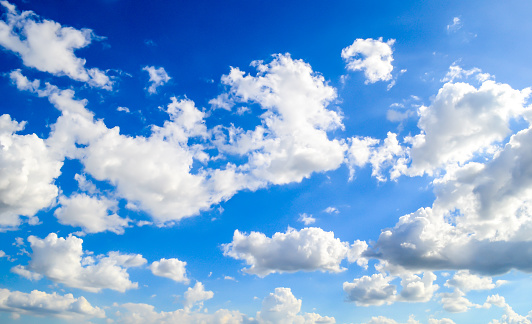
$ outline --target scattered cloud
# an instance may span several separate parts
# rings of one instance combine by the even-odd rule
[[[163,67],[156,68],[153,66],[145,66],[142,70],[148,72],[149,76],[149,80],[150,84],[148,88],[148,93],[153,94],[157,93],[157,88],[165,84],[171,79]]]
[[[382,38],[376,39],[356,39],[353,44],[343,49],[341,56],[345,60],[347,69],[351,71],[363,70],[366,78],[366,84],[370,83],[374,83],[378,81],[388,81],[392,79],[392,73],[393,67],[392,63],[393,59],[392,53],[393,55],[392,45],[396,42],[393,38],[384,43]]]
[[[171,279],[177,282],[188,283],[189,281],[186,275],[186,262],[179,260],[176,258],[167,259],[163,258],[158,261],[154,261],[149,267],[153,274],[157,276],[164,277]]]

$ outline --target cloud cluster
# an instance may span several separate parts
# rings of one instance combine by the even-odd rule
[[[105,314],[104,310],[93,306],[83,297],[76,298],[71,294],[60,295],[56,293],[49,294],[38,290],[34,290],[30,293],[25,293],[18,291],[12,291],[0,288],[0,311],[11,313],[13,318],[18,318],[22,315],[41,316],[49,316],[72,320],[87,320],[91,318],[104,318]]]
[[[393,62],[393,55],[392,45],[396,42],[392,38],[385,43],[382,38],[376,39],[356,39],[353,44],[343,49],[341,53],[342,58],[347,62],[346,69],[353,71],[363,70],[366,78],[366,83],[374,83],[378,81],[388,81],[392,79],[391,73],[393,69],[392,60]]]
[[[304,271],[340,272],[346,269],[339,265],[344,259],[348,258],[349,262],[356,262],[363,267],[367,261],[360,256],[367,247],[366,243],[362,241],[355,241],[352,246],[334,237],[334,233],[324,231],[320,228],[305,228],[298,231],[289,228],[285,233],[276,232],[270,239],[264,233],[254,232],[248,234],[235,230],[232,242],[223,245],[224,255],[240,260],[244,260],[249,267],[244,269],[245,272],[263,277],[272,273]]]
[[[48,20],[42,20],[31,11],[18,12],[14,6],[6,1],[0,3],[7,11],[7,21],[0,21],[0,45],[18,55],[22,60],[24,65],[45,72],[57,75],[65,75],[74,80],[86,82],[90,85],[110,90],[113,83],[105,73],[97,68],[85,69],[85,60],[74,55],[75,50],[88,46],[92,40],[97,38],[90,29],[77,30],[71,27],[62,27],[59,23]]]
[[[58,188],[54,183],[55,179],[61,174],[62,161],[52,154],[47,144],[35,134],[21,135],[15,134],[24,128],[25,123],[12,120],[9,115],[5,114],[0,117],[0,179],[0,229],[8,229],[18,226],[21,222],[20,216],[28,217],[28,223],[33,224],[38,223],[38,219],[34,216],[40,210],[52,205],[59,192]]]
[[[81,289],[92,292],[97,292],[103,289],[110,289],[123,292],[129,289],[137,288],[138,284],[130,281],[126,268],[141,266],[147,262],[140,254],[122,254],[118,252],[111,252],[106,256],[93,257],[83,252],[82,247],[83,240],[74,236],[63,238],[58,237],[55,233],[50,233],[44,240],[34,236],[27,237],[32,250],[31,259],[27,267],[19,265],[14,272],[21,273],[26,269],[28,274],[36,274],[38,278],[43,276],[54,282],[63,284],[67,286]]]

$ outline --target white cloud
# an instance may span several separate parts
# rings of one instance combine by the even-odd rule
[[[53,282],[65,284],[70,287],[78,288],[92,292],[97,292],[103,289],[110,289],[122,292],[128,289],[137,288],[138,284],[130,281],[126,268],[142,266],[147,261],[138,254],[121,254],[117,252],[111,252],[106,256],[100,255],[95,258],[89,255],[83,256],[82,244],[83,240],[74,236],[69,236],[65,238],[60,238],[54,233],[50,233],[44,240],[33,236],[28,237],[32,250],[31,259],[28,266],[23,268],[35,274],[44,276]]]
[[[507,304],[504,297],[497,295],[492,295],[487,298],[485,305],[488,307],[492,305],[498,307],[503,308],[504,313],[500,320],[491,320],[490,324],[532,324],[532,312],[529,312],[527,316],[523,316],[515,312],[511,306]]]
[[[441,298],[440,302],[442,303],[443,309],[449,312],[454,313],[460,313],[468,311],[471,307],[478,308],[482,307],[482,305],[475,304],[470,301],[466,298],[464,293],[458,289],[456,289],[451,293],[440,293]]]
[[[121,305],[122,311],[116,313],[118,323],[136,324],[155,323],[172,323],[193,324],[197,323],[214,324],[243,324],[247,323],[266,324],[332,324],[337,323],[333,317],[324,316],[314,313],[300,313],[301,304],[301,300],[296,298],[292,293],[290,288],[279,287],[275,289],[275,293],[271,293],[263,299],[262,307],[255,319],[247,316],[238,311],[232,311],[225,309],[220,309],[213,313],[200,312],[201,308],[191,312],[191,307],[185,308],[170,312],[156,312],[153,306],[145,304],[134,304],[132,303]],[[212,298],[212,292],[205,291],[201,283],[197,283],[194,288],[190,288],[187,292],[191,292],[198,287],[199,294],[197,295],[196,302],[206,300]]]
[[[149,94],[153,94],[157,93],[157,88],[163,85],[169,81],[171,79],[163,67],[156,68],[153,66],[144,66],[143,70],[148,72],[150,85],[148,89]]]
[[[305,214],[307,213],[303,213],[299,215],[298,221],[304,223],[304,225],[309,225],[315,223],[316,219],[311,215]]]
[[[126,107],[119,106],[118,108],[117,106],[117,111],[128,113],[130,113],[130,109]]]
[[[153,274],[157,276],[165,277],[173,280],[177,282],[188,283],[189,281],[186,275],[186,262],[179,260],[176,258],[167,259],[163,258],[158,261],[154,261],[149,267]]]
[[[28,217],[29,224],[36,224],[38,220],[35,215],[39,210],[51,206],[59,191],[54,181],[61,173],[62,161],[54,156],[45,142],[34,134],[22,135],[14,134],[24,128],[25,122],[19,123],[11,119],[9,115],[5,114],[0,117],[0,180],[0,227],[0,231],[18,226],[21,222],[20,216]]]
[[[531,92],[529,88],[520,91],[513,89],[509,85],[487,80],[478,89],[466,83],[445,83],[429,107],[423,106],[418,111],[420,118],[418,123],[421,133],[409,139],[412,145],[410,152],[412,163],[407,173],[413,175],[432,174],[435,169],[444,167],[452,163],[464,163],[479,153],[491,153],[496,149],[495,145],[511,134],[509,121],[526,113],[527,109],[523,106]]]
[[[71,27],[63,27],[58,23],[48,20],[42,20],[30,10],[18,13],[15,7],[6,1],[2,1],[1,5],[8,10],[6,21],[0,21],[0,45],[20,56],[24,65],[34,68],[40,71],[47,72],[57,75],[65,75],[74,80],[86,82],[90,85],[110,90],[113,83],[104,72],[96,68],[85,69],[85,60],[74,55],[75,50],[86,47],[96,37],[90,29],[77,30]]]
[[[77,227],[81,227],[85,233],[96,233],[108,231],[118,234],[124,234],[124,227],[128,227],[130,220],[127,218],[121,218],[115,213],[109,213],[109,211],[116,211],[118,202],[104,197],[93,197],[83,193],[79,194],[74,194],[70,197],[60,196],[58,201],[61,206],[53,213],[61,224]]]
[[[343,287],[348,296],[348,300],[356,303],[356,305],[363,306],[390,304],[396,302],[428,302],[439,287],[440,286],[433,284],[437,277],[431,272],[425,272],[422,277],[412,273],[406,272],[400,274],[402,290],[397,295],[397,286],[390,282],[398,277],[393,276],[389,276],[382,273],[377,273],[370,276],[363,276],[350,282],[344,282]]]
[[[49,294],[38,290],[34,290],[30,293],[25,293],[18,291],[12,291],[0,288],[0,311],[15,314],[15,316],[26,315],[41,317],[43,316],[50,317],[48,316],[74,320],[87,320],[91,318],[104,318],[105,314],[104,310],[93,306],[83,297],[76,298],[71,294],[60,295],[56,293]]]
[[[353,282],[343,282],[343,289],[348,295],[348,300],[354,302],[359,306],[364,306],[377,305],[390,304],[394,302],[396,297],[396,286],[389,282],[395,278],[390,276],[386,276],[380,273],[378,273],[371,276],[364,276],[358,279],[354,279]]]
[[[194,287],[189,287],[184,294],[185,299],[183,305],[185,310],[191,310],[196,305],[198,310],[201,310],[203,306],[203,302],[213,298],[214,294],[212,291],[206,291],[203,284],[198,281]]]
[[[393,38],[384,43],[382,38],[376,40],[371,38],[365,39],[356,39],[353,44],[343,49],[341,55],[346,62],[347,63],[346,68],[351,71],[363,70],[366,78],[366,83],[374,83],[378,81],[388,81],[392,79],[391,73],[393,69],[392,60],[393,62],[393,55],[392,45],[396,42]]]
[[[377,317],[372,317],[370,321],[363,324],[400,324],[400,323],[392,319],[383,316],[379,316]],[[420,322],[416,320],[415,320],[413,316],[410,316],[407,322],[403,324],[420,324]]]
[[[277,232],[270,239],[262,233],[254,232],[248,234],[235,230],[232,242],[223,245],[224,255],[240,260],[244,260],[250,267],[242,270],[248,273],[255,274],[262,277],[272,273],[304,271],[340,272],[346,270],[339,265],[347,256],[350,250],[349,244],[334,237],[334,232],[326,232],[319,228],[305,228],[298,231],[289,228],[286,233]],[[352,247],[357,250],[350,258],[350,262],[359,262],[357,256],[361,254],[359,240]],[[360,265],[364,264],[365,260],[360,260]]]
[[[451,24],[447,25],[447,31],[450,32],[455,32],[462,28],[463,24],[460,18],[458,17],[454,17]]]
[[[337,208],[335,207],[330,206],[328,207],[323,211],[329,214],[338,214],[339,212]]]
[[[261,62],[252,62],[258,71],[257,76],[247,75],[238,68],[232,68],[230,73],[222,77],[222,83],[228,86],[228,91],[220,95],[217,99],[229,108],[238,102],[249,104],[258,103],[265,112],[261,116],[261,125],[250,131],[232,127],[227,129],[228,135],[222,133],[223,128],[218,129],[218,149],[227,154],[247,155],[248,163],[240,168],[248,170],[250,174],[263,183],[284,184],[292,182],[299,182],[308,177],[314,172],[320,172],[337,169],[342,163],[344,158],[345,144],[337,139],[329,140],[326,132],[342,128],[342,114],[326,108],[336,99],[336,90],[328,85],[322,76],[314,72],[310,66],[301,60],[294,60],[287,54],[277,55],[268,65]]]
[[[495,283],[494,284],[491,277],[483,277],[472,274],[467,270],[460,270],[455,273],[454,276],[445,283],[445,286],[450,287],[454,287],[459,289],[464,292],[467,292],[473,290],[489,290],[494,288],[505,282],[500,280]]]
[[[455,324],[455,322],[453,320],[446,318],[439,319],[429,318],[428,323],[429,324]]]

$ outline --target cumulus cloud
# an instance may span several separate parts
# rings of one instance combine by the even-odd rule
[[[23,315],[27,315],[40,317],[45,316],[49,316],[66,319],[87,320],[91,318],[104,318],[105,314],[104,310],[93,306],[83,297],[76,298],[71,294],[60,295],[56,293],[49,294],[45,292],[34,290],[30,293],[25,293],[18,291],[12,291],[0,288],[0,311],[11,313],[16,317]]]
[[[419,118],[418,125],[421,133],[409,139],[412,146],[410,151],[411,165],[407,173],[417,175],[432,174],[434,169],[444,167],[451,163],[464,163],[479,153],[493,153],[496,149],[496,144],[502,141],[511,134],[510,121],[526,113],[525,103],[530,94],[531,89],[516,90],[507,85],[488,80],[484,82],[478,89],[468,83],[448,83],[444,84],[429,107],[423,106],[418,109]]]
[[[213,298],[214,294],[212,291],[205,291],[204,286],[201,282],[196,282],[195,287],[189,287],[184,294],[185,299],[183,305],[185,310],[190,310],[193,306],[197,306],[198,310],[201,310],[203,306],[203,302]]]
[[[301,60],[295,60],[287,55],[276,55],[268,65],[261,61],[252,63],[258,70],[257,75],[246,74],[238,68],[232,68],[229,74],[222,77],[222,83],[228,87],[228,91],[220,95],[216,100],[229,109],[237,103],[258,104],[265,111],[261,116],[261,124],[253,130],[245,131],[241,128],[229,127],[226,134],[222,132],[223,128],[218,130],[218,149],[224,153],[248,156],[248,163],[241,167],[249,170],[250,174],[263,183],[284,184],[292,182],[299,182],[308,177],[314,172],[320,172],[337,169],[342,163],[344,158],[345,144],[340,140],[328,138],[327,132],[343,128],[341,113],[326,108],[336,99],[336,90],[328,85],[323,76],[315,73],[309,65]]]
[[[515,312],[511,306],[506,303],[505,298],[498,295],[492,295],[488,297],[484,305],[488,307],[491,306],[501,307],[505,311],[500,320],[493,319],[490,324],[532,324],[532,312],[525,316],[519,314]]]
[[[49,20],[42,20],[31,11],[18,12],[15,7],[6,1],[2,1],[1,5],[7,10],[6,21],[0,21],[0,45],[18,55],[22,60],[24,65],[38,70],[56,75],[65,75],[74,80],[86,82],[90,85],[110,90],[113,83],[105,73],[97,68],[85,69],[85,60],[74,55],[75,50],[88,46],[96,37],[90,29],[77,30],[71,27],[62,27],[59,23]]]
[[[270,239],[262,233],[254,232],[248,234],[235,230],[232,242],[223,245],[224,255],[240,260],[244,260],[249,267],[244,269],[245,272],[263,277],[272,273],[304,271],[340,272],[346,270],[339,265],[348,255],[350,251],[349,244],[334,237],[334,232],[326,232],[319,228],[305,228],[298,231],[289,228],[286,233],[275,233]],[[354,251],[348,260],[351,262],[357,262],[361,265],[365,264],[367,260],[359,258],[362,252],[361,244],[366,242],[356,241],[352,247]]]
[[[148,89],[149,94],[153,94],[157,93],[157,88],[163,85],[169,81],[171,79],[163,67],[156,68],[153,66],[144,66],[143,70],[148,72],[150,85]]]
[[[406,272],[400,275],[402,288],[399,294],[397,294],[397,286],[390,282],[398,277],[388,275],[381,273],[377,273],[370,276],[363,276],[350,282],[344,282],[343,287],[348,296],[348,300],[353,302],[357,305],[364,306],[390,304],[396,302],[428,302],[439,287],[440,286],[433,284],[437,277],[431,272],[425,272],[422,277],[412,273]]]
[[[53,155],[47,144],[35,134],[21,135],[15,134],[24,128],[25,123],[12,120],[9,115],[5,114],[0,117],[0,180],[0,227],[0,231],[18,226],[21,222],[20,216],[26,216],[30,224],[38,224],[38,219],[34,216],[39,210],[51,206],[58,194],[58,189],[54,182],[61,173],[62,161]]]
[[[444,286],[450,287],[454,287],[461,290],[461,291],[466,292],[473,290],[489,290],[494,288],[504,283],[506,281],[500,280],[494,283],[491,277],[483,277],[472,274],[467,270],[460,270],[455,273],[451,279],[447,280]]]
[[[460,313],[468,311],[471,307],[478,308],[482,307],[482,305],[475,304],[470,301],[466,298],[464,293],[458,289],[456,289],[451,293],[440,293],[441,298],[440,302],[442,305],[443,309],[449,312],[454,313]]]
[[[124,227],[127,227],[130,221],[128,218],[123,218],[114,213],[109,213],[109,211],[116,211],[117,207],[117,201],[108,199],[104,197],[93,197],[82,193],[80,194],[74,194],[70,197],[60,196],[59,201],[60,207],[55,210],[54,214],[61,224],[81,227],[85,233],[95,233],[109,231],[118,234],[124,234]]]
[[[311,215],[305,214],[307,213],[302,213],[298,219],[298,221],[304,223],[304,225],[309,225],[315,223],[316,219]]]
[[[176,258],[167,259],[163,258],[158,261],[154,261],[149,267],[153,274],[157,276],[164,277],[171,279],[177,282],[188,283],[189,281],[186,275],[186,262],[179,260]]]
[[[54,282],[96,293],[103,289],[110,289],[123,292],[129,289],[137,288],[138,284],[130,281],[126,268],[141,266],[147,262],[140,254],[122,254],[118,252],[111,252],[106,256],[101,255],[96,257],[88,255],[84,256],[82,245],[83,240],[74,236],[63,238],[58,237],[55,233],[50,233],[44,240],[34,236],[27,237],[32,250],[31,259],[27,267],[20,268],[45,277]]]
[[[225,309],[220,309],[213,313],[199,312],[201,308],[193,312],[190,307],[170,312],[156,312],[153,306],[145,304],[137,304],[129,303],[120,306],[123,311],[117,313],[117,322],[130,324],[159,323],[176,323],[191,324],[195,323],[218,324],[224,323],[239,324],[249,323],[264,324],[332,324],[337,323],[333,317],[323,316],[316,313],[301,313],[300,311],[302,302],[293,295],[290,288],[278,287],[275,291],[264,298],[261,309],[257,314],[256,318],[249,317],[238,311],[232,311]],[[204,300],[208,299],[212,297],[212,292],[204,291],[203,286],[198,282],[194,288],[190,288],[187,292],[192,291],[197,287],[201,294],[199,299]]]
[[[392,79],[391,73],[393,69],[392,60],[393,62],[393,55],[392,45],[396,42],[393,38],[384,43],[382,38],[376,39],[356,39],[353,44],[343,49],[341,55],[346,62],[346,68],[351,71],[363,70],[366,78],[366,84],[370,83],[374,83],[378,81],[388,81]]]

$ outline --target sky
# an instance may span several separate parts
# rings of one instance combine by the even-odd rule
[[[372,324],[532,323],[532,236],[532,123],[531,84],[532,4],[525,1],[264,1],[260,0],[184,1],[97,0],[91,1],[13,1],[0,2],[0,323],[183,323],[296,324],[341,323]]]

